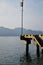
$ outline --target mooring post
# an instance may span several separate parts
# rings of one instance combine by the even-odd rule
[[[38,44],[37,45],[37,51],[36,49],[37,53],[37,57],[40,57],[40,52]]]

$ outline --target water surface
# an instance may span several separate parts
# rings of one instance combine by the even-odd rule
[[[25,54],[26,46],[23,42],[23,41],[20,40],[19,37],[0,37],[0,64],[3,65],[43,65],[43,57],[37,58],[36,53],[36,48],[35,43],[34,45],[32,41],[32,44],[29,45],[29,56],[27,58]]]

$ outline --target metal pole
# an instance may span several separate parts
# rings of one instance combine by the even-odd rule
[[[21,14],[21,36],[23,33],[23,1],[25,0],[22,0],[21,5],[22,9]]]

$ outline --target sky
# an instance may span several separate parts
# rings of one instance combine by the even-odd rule
[[[24,26],[23,27],[27,29],[38,30],[39,30],[43,31],[43,0],[24,0],[24,5],[23,9],[24,7],[23,11],[24,9],[23,14],[23,24]],[[21,27],[21,8],[20,4],[21,0],[0,0],[0,27],[4,27],[11,28],[12,29],[17,27]]]

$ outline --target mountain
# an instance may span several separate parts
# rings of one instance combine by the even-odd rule
[[[21,35],[21,28],[19,28],[11,29],[3,27],[0,27],[0,36],[17,36]],[[26,34],[43,34],[43,31],[35,31],[31,30],[23,29],[23,33]]]

